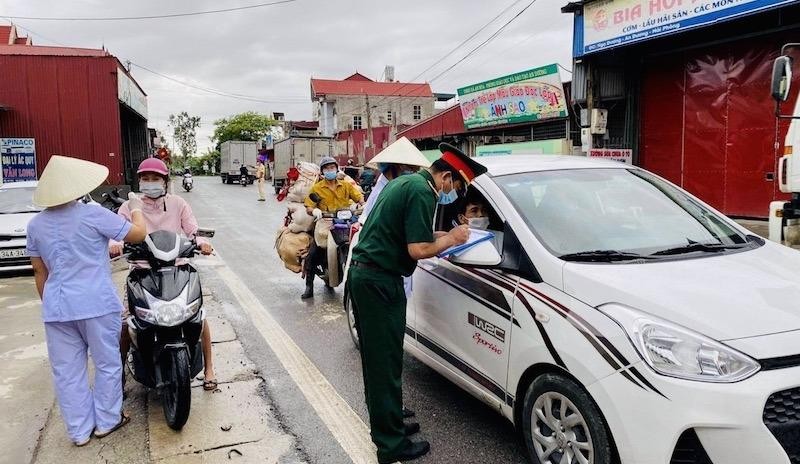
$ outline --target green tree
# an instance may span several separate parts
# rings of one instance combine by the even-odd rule
[[[168,119],[169,124],[173,130],[173,139],[180,151],[183,158],[182,162],[185,163],[190,156],[194,155],[197,149],[196,134],[202,119],[198,116],[190,116],[186,111],[176,114],[171,114]]]
[[[250,111],[214,121],[215,129],[211,139],[216,145],[217,151],[223,142],[231,140],[254,141],[261,141],[265,135],[270,133],[273,126],[278,125],[277,121],[265,115]]]
[[[203,165],[206,163],[209,167],[208,175],[211,173],[211,167],[215,166],[217,172],[219,172],[220,164],[220,153],[215,150],[208,149],[205,153],[200,156],[191,157],[188,161],[189,166],[194,174],[204,174]]]

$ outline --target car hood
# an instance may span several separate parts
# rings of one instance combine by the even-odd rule
[[[30,221],[37,213],[15,213],[11,214],[0,214],[0,236],[25,236],[27,231],[27,226]]]
[[[564,288],[566,292],[588,304],[595,307],[608,303],[619,303],[657,316],[696,331],[720,341],[759,336],[800,329],[800,279],[797,274],[800,267],[800,252],[771,242],[748,251],[699,258],[637,264],[589,264],[568,262],[564,267]]]

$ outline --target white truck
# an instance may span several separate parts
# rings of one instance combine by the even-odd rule
[[[221,164],[220,175],[223,183],[231,184],[235,181],[240,181],[241,175],[240,167],[243,165],[247,166],[249,183],[253,182],[255,178],[256,168],[256,164],[258,153],[258,143],[254,141],[226,141],[221,144]]]
[[[301,162],[310,162],[316,164],[325,156],[333,156],[333,137],[309,137],[295,136],[274,143],[274,166],[272,170],[272,175],[273,185],[277,194],[286,183],[287,173],[290,168]]]
[[[800,98],[795,94],[796,100],[793,111],[789,116],[781,113],[781,104],[789,99],[792,95],[791,91],[793,59],[786,53],[789,48],[800,48],[800,43],[791,43],[783,46],[780,56],[775,60],[773,68],[771,93],[776,102],[776,117],[780,119],[791,119],[790,125],[784,142],[784,153],[778,161],[778,181],[781,192],[791,194],[791,199],[787,201],[774,201],[770,203],[769,218],[769,239],[790,246],[800,246],[800,158],[800,114]],[[798,155],[793,155],[794,147],[798,147]]]

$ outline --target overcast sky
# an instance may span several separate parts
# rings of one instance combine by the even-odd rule
[[[32,35],[35,44],[99,48],[103,46],[123,62],[128,60],[173,78],[197,86],[253,97],[267,102],[247,101],[205,93],[133,67],[133,75],[148,95],[149,125],[167,132],[168,114],[185,111],[203,118],[197,141],[200,152],[210,145],[213,120],[247,110],[285,113],[290,120],[312,119],[309,77],[341,79],[356,71],[378,80],[387,64],[395,65],[395,78],[403,82],[414,78],[515,1],[489,2],[482,0],[361,0],[297,0],[292,3],[234,12],[191,17],[130,21],[70,21],[14,20],[18,27]],[[418,82],[430,81],[433,91],[454,93],[458,87],[527,69],[556,62],[571,68],[571,16],[559,12],[566,0],[538,0],[489,44],[436,80],[431,80],[491,35],[531,1],[523,0],[439,65],[417,78]],[[101,17],[170,14],[251,5],[269,0],[212,1],[208,0],[141,0],[134,2],[99,0],[0,0],[0,15],[43,17]],[[569,74],[562,71],[562,78],[569,80]]]

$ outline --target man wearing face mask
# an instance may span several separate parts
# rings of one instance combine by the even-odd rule
[[[473,229],[487,230],[490,222],[488,215],[488,206],[484,200],[471,188],[460,202],[462,207],[458,216],[458,224],[467,225]]]
[[[190,206],[182,197],[167,193],[167,185],[169,181],[169,170],[164,162],[156,158],[149,158],[141,162],[137,171],[143,205],[141,209],[147,226],[147,233],[164,230],[181,233],[188,237],[195,237],[199,226]],[[210,328],[205,322],[201,336],[204,361],[204,390],[211,391],[216,389],[217,383],[213,365]],[[126,304],[123,313],[123,324],[120,343],[120,350],[124,364],[130,345],[130,338],[127,327],[128,308]],[[209,255],[214,251],[212,245],[203,237],[196,238],[202,254]],[[112,241],[109,246],[112,258],[122,254],[123,243]],[[131,215],[128,200],[120,206],[117,214],[129,220]]]
[[[333,157],[323,157],[320,162],[320,167],[323,179],[313,185],[304,201],[308,214],[313,216],[317,221],[322,218],[323,212],[334,213],[340,209],[353,208],[364,203],[363,195],[350,183],[338,178],[338,164]],[[300,298],[305,299],[313,297],[314,270],[323,254],[319,252],[319,248],[313,240],[309,252],[304,262],[304,269],[306,276],[306,289]],[[317,203],[311,199],[312,194],[316,194],[321,200]]]
[[[359,242],[354,248],[348,278],[348,284],[358,318],[365,394],[369,414],[372,440],[376,444],[378,463],[414,460],[430,451],[430,443],[423,441],[413,442],[407,437],[419,431],[419,424],[404,424],[402,410],[402,387],[403,341],[406,322],[406,298],[403,288],[403,276],[412,275],[418,260],[435,256],[450,247],[465,243],[469,234],[467,226],[461,225],[444,234],[433,234],[433,220],[437,203],[444,205],[454,203],[475,177],[486,172],[485,168],[451,145],[441,144],[442,157],[433,163],[430,168],[413,175],[402,176],[389,183],[377,199],[374,207],[362,229]]]

